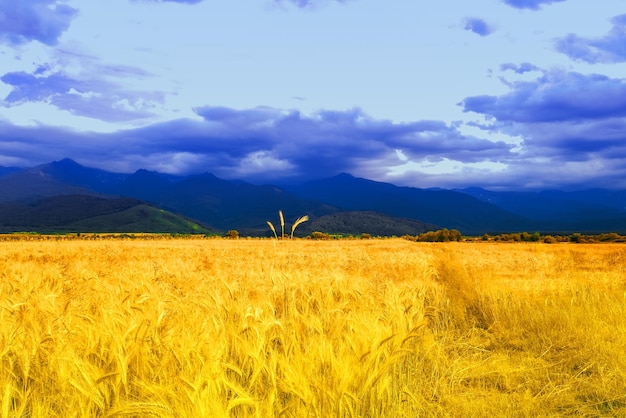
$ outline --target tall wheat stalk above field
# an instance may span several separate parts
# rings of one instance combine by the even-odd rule
[[[308,215],[304,215],[296,220],[292,226],[291,229],[290,239],[293,239],[294,233],[297,227],[301,224],[309,220]],[[281,239],[285,239],[285,225],[284,216],[282,210],[279,210],[279,217],[281,228]],[[273,232],[275,239],[279,239],[275,228],[271,221],[266,221],[271,231]]]
[[[285,226],[284,217],[282,211],[283,210],[279,210],[279,216],[281,227],[281,239],[284,239],[285,235],[284,232]]]
[[[267,223],[270,229],[273,233],[275,237],[275,239],[279,239],[277,237],[277,234],[275,228],[271,222],[272,221],[267,221]]]
[[[295,230],[297,227],[299,225],[305,222],[309,219],[308,215],[304,215],[296,220],[292,226],[291,231],[291,239],[293,239],[293,237]]]

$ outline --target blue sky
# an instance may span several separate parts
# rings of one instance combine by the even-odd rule
[[[424,2],[412,0],[65,0],[0,0],[0,166],[29,166],[69,157],[84,165],[120,172],[132,172],[140,168],[180,174],[211,172],[220,177],[268,183],[327,177],[342,172],[401,185],[450,188],[476,186],[494,189],[545,188],[574,189],[593,187],[626,188],[626,7],[615,0],[447,0]]]

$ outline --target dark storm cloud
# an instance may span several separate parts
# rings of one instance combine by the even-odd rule
[[[506,172],[514,177],[517,172],[518,184],[524,184],[524,179],[537,186],[556,187],[560,184],[583,185],[587,187],[626,187],[625,169],[626,165],[626,79],[616,79],[594,74],[586,75],[573,72],[543,71],[542,75],[533,81],[507,83],[511,91],[500,96],[478,96],[466,98],[461,104],[465,111],[485,115],[486,123],[477,125],[483,129],[521,138],[517,159],[509,160],[510,169]]]
[[[32,74],[24,72],[13,72],[5,74],[0,78],[1,82],[12,87],[12,91],[0,103],[8,107],[20,105],[31,102],[39,102],[48,103],[60,109],[69,111],[74,114],[111,122],[122,122],[145,118],[152,115],[149,103],[163,101],[163,93],[137,92],[129,91],[113,82],[102,79],[86,78],[82,79],[69,76],[60,72],[51,72],[48,66],[40,66]],[[102,66],[98,74],[102,77],[111,74],[118,76],[139,76],[141,71],[126,67],[110,66]]]
[[[549,158],[554,160],[574,162],[589,161],[598,158],[609,160],[626,158],[626,121],[618,118],[592,120],[576,123],[551,122],[547,123],[523,124],[513,124],[505,125],[502,129],[507,132],[514,133],[523,137],[527,148],[525,152],[527,156]]]
[[[522,9],[526,9],[537,10],[544,4],[548,4],[561,2],[566,0],[503,0],[505,4],[515,8]]]
[[[28,166],[70,157],[85,165],[121,172],[132,172],[140,168],[180,174],[211,172],[222,178],[237,178],[259,183],[272,182],[285,178],[304,179],[327,177],[343,171],[374,179],[418,186],[461,187],[472,185],[497,188],[626,187],[626,117],[610,117],[541,121],[493,120],[481,128],[523,138],[519,147],[462,134],[456,124],[428,120],[404,123],[375,119],[356,109],[344,111],[324,111],[311,115],[265,107],[243,110],[209,106],[196,109],[198,119],[182,119],[111,133],[87,133],[45,126],[19,127],[0,121],[0,164]],[[403,173],[390,174],[389,167],[401,166],[407,159],[424,164],[447,161],[459,168],[448,173],[432,174],[410,167]],[[480,163],[500,163],[505,165],[495,172]],[[479,163],[468,166],[463,163]]]
[[[464,29],[472,32],[480,36],[487,36],[494,32],[493,30],[486,21],[478,18],[467,18],[464,22]]]
[[[577,121],[596,118],[626,117],[626,79],[616,79],[597,74],[585,75],[573,72],[552,71],[546,72],[537,80],[511,83],[511,92],[501,96],[491,96],[487,95],[468,97],[461,103],[465,111],[480,113],[500,121],[531,122]]]
[[[0,42],[4,41],[14,45],[25,43],[35,40],[47,45],[55,45],[64,31],[68,29],[70,23],[76,14],[77,10],[67,5],[63,1],[51,0],[0,0]]]
[[[626,188],[626,121],[622,118],[602,118],[602,119],[573,122],[564,121],[539,123],[514,123],[496,124],[493,129],[523,138],[519,159],[510,162],[510,173],[518,173],[518,184],[524,184],[524,181],[532,183],[534,187],[562,188],[568,185],[578,188],[600,187],[607,188]]]
[[[307,177],[316,177],[344,171],[353,171],[360,168],[364,161],[397,161],[396,150],[400,150],[409,157],[422,158],[429,156],[445,157],[466,161],[481,161],[506,155],[509,149],[508,145],[462,135],[456,128],[439,121],[424,121],[409,123],[395,123],[371,118],[358,109],[343,111],[322,111],[310,116],[294,111],[285,112],[270,108],[261,108],[239,111],[217,107],[202,107],[195,111],[205,119],[204,129],[211,127],[213,151],[229,153],[236,160],[256,152],[262,152],[278,161],[288,162],[293,168],[291,174]]]
[[[64,156],[73,155],[95,161],[99,152],[97,148],[103,148],[102,142],[96,139],[103,136],[73,131],[69,129],[56,128],[43,125],[28,127],[16,126],[0,119],[0,159],[5,160],[11,160],[15,166],[31,166],[45,162],[49,162],[55,159],[64,158]]]
[[[141,168],[178,173],[196,173],[208,171],[225,178],[241,178],[253,181],[263,181],[283,177],[313,178],[329,176],[344,171],[365,174],[380,171],[381,167],[402,164],[398,151],[410,158],[450,159],[467,162],[496,160],[510,156],[510,145],[463,135],[453,126],[437,121],[422,121],[410,123],[399,123],[371,118],[358,109],[343,111],[323,111],[313,115],[303,115],[297,111],[283,111],[271,108],[258,108],[239,111],[221,107],[203,107],[195,110],[202,119],[196,120],[183,119],[107,134],[84,134],[46,127],[22,128],[7,126],[0,130],[0,154],[6,158],[41,163],[69,156],[84,164],[121,171],[132,171]]]
[[[557,41],[556,46],[557,50],[567,55],[574,60],[579,60],[591,63],[611,63],[626,62],[626,14],[614,17],[611,21],[613,26],[609,33],[603,37],[590,39],[581,37],[575,34],[570,34],[563,38]]]

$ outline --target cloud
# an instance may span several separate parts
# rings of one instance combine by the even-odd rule
[[[508,93],[498,96],[476,96],[467,98],[461,102],[464,111],[482,114],[487,119],[485,123],[476,125],[485,130],[520,138],[521,142],[516,152],[518,157],[507,161],[509,168],[503,175],[518,179],[520,185],[526,176],[526,184],[536,187],[558,187],[566,184],[590,187],[626,187],[625,169],[626,165],[626,79],[617,79],[595,74],[585,74],[553,70],[544,72],[534,81],[506,83],[511,88]]]
[[[205,126],[210,126],[212,135],[217,137],[212,140],[212,151],[229,154],[232,161],[238,161],[260,151],[265,158],[271,156],[274,160],[289,164],[290,170],[282,174],[306,177],[318,177],[344,171],[353,172],[365,169],[366,162],[391,162],[398,163],[396,150],[400,150],[410,158],[443,157],[468,161],[481,161],[508,153],[507,144],[461,135],[456,128],[439,121],[422,121],[410,123],[394,123],[390,121],[373,119],[358,109],[343,111],[322,111],[306,117],[297,111],[282,111],[266,107],[239,111],[218,107],[203,107],[196,109],[196,113],[204,118]],[[225,170],[241,172],[236,165]]]
[[[265,107],[243,110],[206,106],[195,110],[200,117],[196,120],[182,119],[111,133],[83,133],[42,126],[30,127],[0,126],[0,154],[14,161],[24,161],[24,165],[51,161],[70,156],[83,164],[117,171],[130,172],[140,168],[186,174],[210,171],[222,178],[238,178],[257,182],[270,181],[280,178],[316,178],[329,176],[345,171],[372,178],[385,167],[404,164],[406,159],[447,159],[465,162],[480,162],[509,157],[511,145],[500,143],[461,134],[456,127],[437,121],[421,121],[409,123],[399,123],[371,118],[358,109],[343,111],[322,111],[312,115],[304,115],[294,110],[287,111]]]
[[[541,71],[540,68],[533,64],[527,62],[518,65],[511,63],[506,63],[501,65],[500,68],[501,71],[505,71],[509,70],[513,71],[518,74],[523,74],[529,72],[537,71]]]
[[[13,45],[23,44],[35,40],[47,45],[55,45],[63,32],[67,30],[72,20],[78,11],[58,0],[30,0],[26,1],[0,0],[0,42],[6,42]]]
[[[626,120],[622,118],[601,118],[576,122],[559,121],[532,123],[497,123],[490,128],[511,135],[516,135],[523,139],[520,149],[518,159],[509,161],[509,174],[518,178],[517,183],[546,188],[562,188],[569,185],[579,188],[601,187],[626,189]]]
[[[515,8],[521,9],[525,9],[538,10],[542,4],[549,4],[553,3],[562,2],[566,0],[503,0],[505,4]]]
[[[481,19],[477,18],[467,18],[464,22],[464,29],[472,32],[480,36],[487,36],[494,32],[493,30],[487,22]]]
[[[602,75],[597,74],[585,75],[574,72],[553,71],[544,73],[537,80],[511,83],[512,92],[499,96],[491,96],[487,95],[468,97],[461,102],[464,111],[480,113],[499,121],[526,122],[539,122],[580,121],[588,119],[619,117],[626,117],[626,79],[615,79]]]
[[[12,165],[28,166],[70,157],[85,165],[121,172],[132,172],[140,168],[180,174],[211,172],[222,178],[241,179],[257,183],[272,183],[287,179],[298,180],[327,177],[344,171],[363,177],[421,187],[457,187],[476,186],[500,188],[626,187],[626,118],[619,116],[577,117],[575,113],[565,119],[543,120],[494,119],[479,126],[490,133],[497,132],[521,138],[521,143],[515,145],[464,134],[460,130],[460,125],[428,120],[400,123],[370,117],[359,109],[340,111],[325,110],[308,116],[296,110],[284,110],[267,107],[239,110],[223,107],[206,106],[196,109],[198,119],[181,119],[108,133],[90,133],[46,126],[19,127],[0,120],[0,161],[10,161]]]
[[[0,41],[13,45],[23,44],[32,41],[38,41],[46,45],[52,46],[57,44],[60,37],[67,30],[79,10],[68,5],[66,0],[0,0]],[[197,4],[204,0],[145,0],[156,2],[170,2],[186,4]]]
[[[533,158],[521,155],[518,160],[508,161],[505,168],[497,169],[474,167],[465,167],[454,169],[448,169],[444,172],[430,172],[426,169],[416,169],[406,171],[398,175],[390,176],[387,181],[401,185],[414,185],[417,178],[423,187],[461,188],[471,186],[477,186],[493,190],[579,190],[593,188],[616,189],[624,189],[626,185],[626,172],[625,159],[606,160],[597,158],[580,161],[566,161],[548,158]]]
[[[144,0],[142,1],[159,2],[169,2],[185,4],[196,4],[201,2],[204,0]],[[139,0],[134,0],[137,1]]]
[[[13,88],[0,104],[9,107],[19,106],[29,103],[45,103],[79,116],[83,116],[110,122],[125,122],[152,117],[154,104],[164,101],[164,94],[156,92],[141,92],[129,89],[119,84],[116,80],[129,78],[134,79],[147,76],[142,70],[127,66],[95,65],[91,64],[89,74],[69,75],[48,65],[39,66],[31,73],[21,71],[6,73],[0,77],[1,82]],[[98,74],[98,78],[94,78],[91,74]]]
[[[556,49],[573,59],[583,61],[590,63],[613,63],[626,62],[626,14],[614,17],[611,21],[613,25],[612,29],[604,37],[591,39],[578,36],[574,34],[570,34],[556,42]]]
[[[318,6],[323,3],[330,1],[331,0],[274,0],[275,3],[280,4],[286,3],[290,3],[294,5],[299,8],[314,8]],[[344,3],[348,0],[332,0],[339,3]]]

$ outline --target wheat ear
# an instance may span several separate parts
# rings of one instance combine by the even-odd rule
[[[308,221],[309,218],[308,215],[304,215],[296,220],[291,229],[291,239],[293,239],[294,232],[297,226],[304,222]]]
[[[284,230],[285,230],[285,226],[284,217],[282,211],[283,210],[279,210],[279,215],[281,227],[281,239],[284,239],[285,235]]]
[[[277,234],[275,229],[273,225],[270,221],[267,221],[267,223],[269,227],[273,233],[276,239],[277,239]]]

